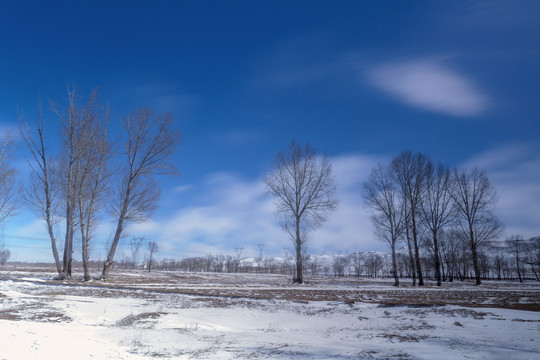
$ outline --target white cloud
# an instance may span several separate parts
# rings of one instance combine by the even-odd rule
[[[134,225],[129,228],[130,233],[145,234],[159,242],[162,249],[167,249],[167,253],[161,252],[160,257],[173,257],[192,256],[213,253],[234,254],[234,247],[244,247],[244,256],[255,256],[258,252],[258,243],[265,243],[264,251],[266,255],[282,255],[284,248],[292,246],[287,234],[282,229],[274,214],[273,200],[265,192],[264,185],[261,179],[247,180],[232,173],[223,172],[210,175],[198,188],[198,192],[206,194],[198,204],[181,209],[166,219]],[[376,158],[360,155],[345,155],[330,159],[339,185],[338,192],[340,203],[337,211],[330,215],[323,227],[312,234],[307,246],[311,253],[332,252],[341,252],[357,249],[383,249],[385,245],[374,240],[371,224],[364,208],[360,194],[360,186],[376,163]]]
[[[496,189],[499,198],[497,212],[501,219],[506,225],[506,235],[520,234],[527,238],[540,235],[540,146],[531,144],[511,144],[487,151],[474,157],[465,163],[465,167],[470,168],[476,166],[485,170]]]
[[[182,185],[174,187],[173,191],[177,193],[180,193],[188,191],[192,189],[193,187],[193,185],[189,184],[185,185]]]
[[[411,106],[427,110],[455,116],[466,117],[479,115],[488,108],[488,98],[479,91],[469,79],[435,60],[423,60],[394,62],[375,67],[367,71],[367,77],[371,84],[377,88],[392,95],[402,102]]]

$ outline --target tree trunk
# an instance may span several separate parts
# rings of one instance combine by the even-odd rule
[[[47,217],[46,221],[47,225],[47,229],[50,237],[52,250],[55,262],[56,267],[59,277],[63,276],[62,275],[62,270],[56,243],[56,239],[54,235],[52,223],[49,212],[51,210],[47,210]]]
[[[446,257],[442,257],[441,266],[442,281],[446,282],[448,277],[448,267],[445,268],[444,263],[448,261],[447,260]]]
[[[84,230],[81,230],[82,234],[83,233],[81,241],[82,241],[82,258],[84,274],[84,281],[88,281],[91,280],[91,277],[89,269],[89,241],[88,237],[84,236]]]
[[[433,233],[434,252],[435,258],[435,275],[437,283],[437,286],[441,286],[441,275],[440,262],[438,245],[437,232],[438,231],[434,230]]]
[[[106,261],[104,263],[103,269],[101,277],[102,280],[107,280],[108,278],[110,269],[112,265],[116,249],[123,230],[124,222],[124,217],[125,216],[121,215],[118,221],[116,230],[114,238],[108,253]]]
[[[395,240],[392,244],[391,248],[392,254],[392,266],[394,278],[394,282],[393,286],[399,287],[399,279],[397,269],[397,265],[395,249]]]
[[[416,286],[416,273],[415,268],[413,251],[411,242],[410,233],[408,225],[406,227],[406,234],[407,244],[409,256],[410,265],[412,277],[412,286]]]
[[[296,220],[296,273],[296,277],[294,278],[294,282],[297,283],[302,284],[303,282],[303,271],[302,250],[302,246],[300,230],[300,220],[298,217]]]
[[[531,268],[532,271],[535,276],[536,280],[540,280],[540,279],[536,270],[535,269],[534,265],[532,263],[530,264]]]
[[[66,229],[64,246],[63,265],[63,279],[70,279],[72,274],[71,267],[73,250],[72,246],[73,242],[73,219],[72,210],[71,206],[68,201],[66,213]]]
[[[473,261],[473,265],[475,276],[476,285],[481,285],[481,278],[480,271],[478,263],[477,250],[476,245],[473,243],[471,248]]]
[[[416,223],[414,215],[412,217],[412,222],[413,240],[414,244],[415,256],[416,267],[418,278],[418,283],[419,287],[424,285],[424,281],[421,268],[421,265],[419,253],[419,249],[417,239],[417,234]]]
[[[475,274],[476,285],[481,285],[481,278],[480,271],[478,263],[477,248],[476,243],[474,239],[474,233],[472,228],[472,224],[469,224],[469,233],[470,239],[469,239],[471,247],[473,266]]]
[[[115,253],[120,239],[122,234],[126,215],[128,210],[128,203],[131,192],[130,182],[128,186],[121,211],[118,218],[117,227],[114,238],[108,253],[106,261],[105,260],[101,280],[107,280],[111,266],[112,266]]]

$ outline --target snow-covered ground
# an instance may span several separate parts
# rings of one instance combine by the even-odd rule
[[[461,283],[447,284],[442,290],[429,286],[423,289],[407,287],[392,288],[389,282],[352,279],[321,278],[308,285],[293,286],[287,277],[258,275],[148,273],[130,272],[116,273],[110,282],[60,282],[51,280],[53,272],[34,269],[9,269],[0,271],[0,359],[137,359],[160,358],[185,359],[418,359],[540,359],[540,312],[520,310],[515,308],[536,308],[540,301],[540,285],[532,282],[525,285],[506,283],[489,283],[480,288]],[[442,294],[471,294],[472,307],[461,305],[441,305]],[[434,295],[438,296],[435,305],[425,302]],[[504,298],[510,309],[498,303]],[[481,292],[492,294],[482,298]]]

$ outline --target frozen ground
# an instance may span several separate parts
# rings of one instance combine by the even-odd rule
[[[288,277],[264,275],[175,273],[161,272],[150,273],[117,271],[109,282],[52,281],[54,274],[50,269],[8,267],[0,271],[0,359],[137,359],[160,358],[185,359],[390,359],[540,359],[540,284],[535,282],[525,284],[489,282],[479,288],[467,283],[444,284],[442,290],[430,285],[421,289],[404,286],[394,289],[387,281],[328,277],[312,278],[308,285],[292,286]]]

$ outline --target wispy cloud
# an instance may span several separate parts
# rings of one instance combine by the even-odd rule
[[[261,179],[251,180],[246,180],[233,173],[222,172],[212,174],[202,183],[197,186],[198,192],[204,195],[198,203],[181,209],[164,219],[132,226],[129,232],[147,234],[147,237],[157,238],[161,246],[170,249],[170,257],[191,256],[201,253],[233,253],[235,247],[251,248],[254,252],[258,243],[267,243],[266,247],[272,247],[273,243],[280,242],[284,235],[274,218],[271,200],[265,194]],[[282,246],[276,245],[274,251]]]
[[[468,168],[476,166],[485,170],[497,190],[499,200],[497,208],[497,212],[501,219],[506,225],[506,235],[520,234],[526,237],[540,236],[540,204],[538,200],[540,196],[540,147],[535,144],[509,144],[498,148],[489,150],[472,158],[463,165]]]
[[[178,193],[180,193],[188,191],[192,189],[193,187],[193,185],[189,184],[185,185],[183,185],[177,186],[173,188],[173,192]]]
[[[422,109],[460,117],[469,117],[479,115],[488,108],[488,98],[481,92],[477,88],[470,79],[446,66],[438,60],[421,59],[410,61],[399,61],[376,66],[367,70],[367,78],[373,86],[391,95],[400,101],[408,105]]]
[[[273,200],[265,194],[264,184],[261,179],[245,179],[233,173],[217,173],[209,176],[198,188],[206,196],[200,200],[201,204],[181,209],[166,219],[132,226],[130,232],[140,234],[146,234],[148,238],[155,238],[160,242],[160,247],[167,250],[168,256],[162,253],[161,256],[181,257],[207,253],[215,253],[234,254],[234,247],[243,247],[245,256],[255,256],[258,252],[257,244],[264,243],[266,255],[282,255],[285,247],[293,248],[286,232],[284,232],[274,214]],[[310,253],[333,252],[341,252],[357,249],[378,249],[386,246],[374,240],[372,228],[362,202],[359,188],[377,161],[374,157],[355,154],[336,157],[331,159],[335,175],[339,184],[338,193],[340,204],[337,211],[332,214],[322,228],[312,233],[307,245]]]

